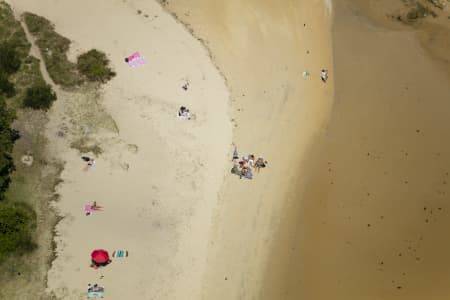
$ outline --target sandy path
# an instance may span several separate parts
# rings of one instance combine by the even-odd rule
[[[49,291],[64,299],[84,299],[87,284],[96,282],[105,287],[108,299],[198,299],[206,255],[206,245],[212,212],[216,205],[217,193],[226,169],[224,164],[231,140],[231,126],[228,115],[228,93],[223,80],[199,42],[152,1],[78,1],[38,1],[19,0],[10,2],[17,11],[27,10],[43,16],[55,23],[58,32],[74,41],[72,55],[93,47],[107,52],[118,76],[100,91],[98,101],[105,109],[92,117],[106,117],[87,129],[106,151],[97,160],[96,168],[88,172],[82,172],[83,165],[78,153],[68,148],[69,136],[62,142],[57,142],[56,133],[64,122],[76,129],[92,123],[91,119],[83,119],[78,102],[86,100],[84,95],[63,93],[51,112],[52,121],[48,129],[55,151],[66,163],[62,178],[64,182],[59,188],[60,200],[56,205],[64,219],[57,227],[57,257],[49,273]],[[109,266],[100,270],[89,269],[89,254],[94,248],[117,249],[128,249],[130,257],[115,261]],[[139,50],[148,62],[144,67],[131,68],[123,62],[123,57]],[[178,120],[175,115],[179,105],[187,105],[196,115],[196,121]],[[105,210],[87,217],[83,214],[82,205],[96,200]],[[187,78],[191,83],[188,92],[180,88]]]

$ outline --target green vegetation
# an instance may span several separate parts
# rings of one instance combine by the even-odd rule
[[[0,203],[0,263],[13,252],[17,255],[22,255],[35,249],[36,245],[32,240],[32,236],[36,221],[36,217],[33,209],[24,204],[6,204]]]
[[[115,76],[115,72],[112,71],[109,66],[109,61],[104,53],[94,49],[78,56],[77,67],[80,73],[85,76],[88,80],[101,82],[103,83],[109,80]]]
[[[15,19],[12,11],[9,5],[4,2],[0,2],[0,96],[4,96],[10,99],[7,104],[14,107],[21,107],[26,90],[29,86],[44,83],[42,76],[39,69],[39,60],[29,55],[31,46],[27,39],[24,31],[20,23]]]
[[[15,18],[9,5],[0,0],[0,270],[5,270],[4,266],[9,265],[8,260],[20,261],[20,268],[34,273],[35,269],[30,269],[34,255],[20,256],[35,249],[36,225],[38,233],[54,225],[55,216],[48,212],[48,196],[52,194],[59,173],[54,173],[59,169],[45,161],[46,157],[43,149],[47,139],[38,131],[47,121],[45,113],[56,99],[56,95],[42,77],[40,70],[40,61],[29,54],[31,45],[27,41],[25,33],[20,23]],[[44,18],[30,13],[26,13],[22,16],[30,32],[35,38],[48,72],[54,82],[64,88],[75,88],[86,82],[104,83],[112,78],[115,74],[111,69],[106,55],[98,50],[92,50],[79,56],[76,64],[68,60],[67,55],[70,45],[70,40],[55,32],[53,24]],[[80,146],[96,153],[101,153],[102,149],[93,141],[79,140]],[[34,158],[33,166],[29,166],[18,163],[16,169],[13,163],[29,152]],[[16,142],[19,137],[19,132],[11,128],[17,110],[18,119],[13,127],[20,129],[22,138]],[[0,271],[0,277],[13,279],[9,282],[15,282],[10,273]],[[39,237],[36,241],[44,248],[48,241]],[[42,177],[43,167],[49,172],[46,177]],[[23,106],[38,110],[22,110]],[[0,298],[5,294],[0,290]]]
[[[23,29],[18,21],[14,17],[12,10],[8,4],[4,2],[0,2],[0,42],[6,42],[13,48],[17,51],[20,59],[24,59],[28,55],[31,45],[27,40]]]
[[[67,55],[70,45],[70,40],[62,36],[55,31],[53,23],[42,17],[28,12],[23,14],[25,22],[30,32],[36,39],[36,43],[40,50],[42,55],[48,72],[54,82],[66,88],[73,88],[87,81],[104,83],[112,78],[115,74],[109,66],[109,61],[104,53],[97,50],[93,49],[79,56],[76,64],[68,60]]]
[[[23,14],[24,20],[30,32],[36,39],[36,43],[39,48],[45,63],[48,73],[54,82],[64,87],[73,87],[81,83],[81,81],[77,73],[75,64],[69,61],[66,54],[69,49],[70,44],[70,40],[55,32],[54,27],[48,20],[40,16],[28,12]]]
[[[47,110],[51,107],[51,105],[57,98],[50,85],[41,85],[39,86],[35,86],[28,88],[25,97],[23,101],[24,106],[29,108]]]
[[[16,93],[16,91],[13,83],[10,82],[8,78],[5,74],[0,73],[0,94],[2,94],[9,98],[14,96]]]
[[[0,44],[0,68],[1,72],[9,75],[15,73],[19,70],[21,62],[18,51],[16,50],[14,45],[9,43],[4,43]]]
[[[2,1],[0,5],[0,264],[10,255],[21,255],[34,249],[35,245],[32,236],[36,217],[32,208],[22,203],[23,199],[9,199],[6,194],[11,182],[11,175],[15,168],[13,160],[14,143],[19,137],[19,132],[11,128],[12,123],[15,119],[14,107],[22,101],[27,87],[44,81],[39,69],[39,62],[36,58],[29,56],[30,44],[20,23],[15,18],[9,5]],[[5,97],[9,98],[7,103]]]
[[[87,153],[91,152],[96,156],[98,156],[103,153],[103,149],[97,144],[93,142],[86,138],[83,137],[73,141],[70,146],[75,149],[76,149],[81,153]]]
[[[0,98],[0,200],[3,199],[3,194],[7,189],[9,185],[10,181],[10,174],[14,167],[12,157],[13,145],[18,136],[15,131],[10,128],[11,124],[14,119],[14,113],[8,109],[5,102],[3,98]]]

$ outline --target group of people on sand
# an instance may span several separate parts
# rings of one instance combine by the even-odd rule
[[[252,179],[253,177],[253,168],[259,173],[260,169],[266,167],[267,161],[260,155],[256,160],[254,154],[250,154],[239,159],[239,156],[235,148],[233,155],[233,161],[234,165],[231,171],[235,174],[240,176],[240,178],[245,177],[243,178]]]

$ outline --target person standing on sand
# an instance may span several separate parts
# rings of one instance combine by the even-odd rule
[[[321,78],[324,83],[326,83],[326,82],[328,78],[328,71],[326,69],[322,69],[321,72]]]
[[[263,157],[260,156],[256,161],[255,164],[255,168],[259,174],[260,168],[265,168],[267,163],[267,161],[265,161]]]
[[[250,167],[254,167],[255,156],[252,154],[251,153],[248,157],[248,163]]]

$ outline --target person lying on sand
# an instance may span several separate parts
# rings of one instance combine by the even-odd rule
[[[186,107],[182,106],[181,106],[178,112],[178,117],[182,117],[183,116],[185,111],[186,111]]]
[[[241,160],[240,162],[239,160],[239,164],[240,168],[243,168],[247,166],[247,162],[245,160]]]
[[[241,179],[243,175],[245,178],[248,172],[249,171],[247,167],[243,167],[241,171],[241,175],[240,177]]]
[[[104,290],[104,288],[99,286],[97,285],[99,284],[93,284],[95,285],[88,284],[88,292],[103,292]]]
[[[186,119],[190,120],[191,118],[190,112],[189,109],[186,109],[186,110],[183,115]]]
[[[102,207],[97,205],[96,201],[95,200],[91,206],[92,209],[95,210],[101,210],[102,208]]]
[[[95,166],[95,160],[94,159],[90,159],[87,164],[88,167],[91,168]]]
[[[185,108],[187,107],[181,106],[178,112],[177,116],[180,118],[185,118],[189,120],[191,119],[191,115],[189,109]]]
[[[251,171],[250,167],[246,166],[247,167],[243,167],[241,171],[240,178],[241,180],[242,178],[243,177],[244,177],[248,179],[252,179],[252,175],[253,175]]]
[[[92,205],[87,204],[85,205],[84,206],[84,210],[86,214],[86,216],[88,216],[95,211],[101,211],[102,209],[102,207],[97,205],[96,201],[94,201]]]
[[[95,166],[95,160],[92,158],[88,158],[90,157],[83,156],[82,159],[87,162],[87,164],[85,168],[84,167],[84,171],[87,171]]]

